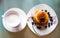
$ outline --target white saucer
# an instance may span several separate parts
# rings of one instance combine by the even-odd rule
[[[54,10],[49,6],[45,4],[41,4],[37,5],[30,10],[27,15],[28,17],[28,22],[27,20],[28,26],[31,30],[31,31],[39,36],[43,36],[51,33],[56,27],[58,23],[58,19],[56,14]],[[31,19],[32,15],[33,17],[36,10],[47,10],[51,15],[51,17],[52,15],[54,20],[53,21],[53,26],[52,24],[49,28],[48,26],[47,29],[43,30],[38,29],[37,30],[36,25],[32,25],[32,21],[34,20]]]
[[[16,32],[20,31],[25,28],[27,19],[25,18],[27,18],[25,12],[18,8],[12,8],[8,10],[3,14],[5,15],[2,15],[2,20],[3,24],[6,29],[7,30],[11,32]],[[6,17],[7,17],[11,14],[15,14],[14,16],[16,17],[15,15],[17,15],[18,16],[18,20],[17,21],[15,17],[14,21],[15,20],[13,23],[13,19],[11,25],[9,22],[6,22]],[[11,11],[15,11],[15,13],[13,12],[8,12]],[[11,22],[12,21],[8,20],[9,21]],[[11,17],[10,16],[10,18],[11,18]],[[15,22],[15,23],[14,24],[14,22]],[[13,26],[12,27],[12,25],[13,25]],[[13,17],[13,16],[12,16],[12,17]]]

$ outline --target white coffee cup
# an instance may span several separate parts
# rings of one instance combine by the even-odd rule
[[[22,11],[21,9],[18,8],[12,8],[8,10],[4,14],[4,15],[2,15],[2,17],[3,18],[2,21],[3,21],[3,25],[4,25],[4,27],[9,31],[11,32],[18,32],[18,31],[21,31],[26,26],[26,21],[28,20],[26,19],[26,15],[25,15],[24,11]],[[23,23],[23,21],[25,22]],[[25,25],[22,25],[25,24]],[[23,19],[24,19],[24,20]],[[25,21],[24,20],[25,20]]]

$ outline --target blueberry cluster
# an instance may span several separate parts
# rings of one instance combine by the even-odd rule
[[[46,9],[45,12],[47,12],[47,13],[49,17],[50,23],[49,21],[48,25],[44,26],[44,28],[50,27],[53,23],[53,18],[50,14],[49,11],[48,13]],[[37,26],[38,30],[39,29],[43,28],[41,26]],[[32,24],[32,25],[36,25],[37,24],[33,21]],[[33,20],[33,17],[31,17],[32,19]],[[41,11],[43,11],[42,9]]]

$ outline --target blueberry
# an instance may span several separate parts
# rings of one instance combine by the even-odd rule
[[[33,25],[36,23],[32,22],[32,26]]]
[[[39,29],[41,29],[41,27],[39,26],[36,27]]]
[[[40,21],[43,22],[46,20],[42,17],[41,19],[40,17]]]
[[[43,11],[42,9],[41,11]]]
[[[50,17],[51,19],[53,18],[51,17]]]
[[[52,16],[51,18],[50,16],[50,21],[53,22]]]
[[[44,27],[47,28],[47,26]]]
[[[48,13],[49,19],[50,17],[50,13],[48,11],[47,15]]]
[[[54,22],[52,21],[54,20],[50,19],[51,22]]]
[[[44,11],[47,12],[47,10]]]
[[[50,23],[48,23],[48,27],[50,27]]]
[[[31,17],[32,19],[34,18],[32,17]]]

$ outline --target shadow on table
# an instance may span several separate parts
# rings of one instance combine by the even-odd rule
[[[26,30],[26,26],[22,31],[13,33],[12,32],[8,32],[9,37],[12,38],[24,38],[24,33]]]

